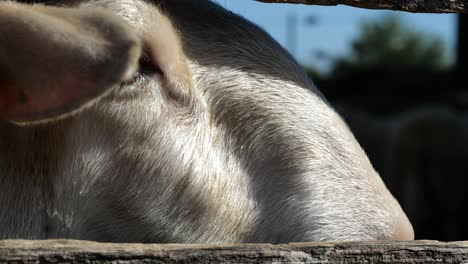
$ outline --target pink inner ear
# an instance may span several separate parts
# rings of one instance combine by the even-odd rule
[[[11,105],[14,105],[14,101],[16,101],[16,99],[15,99],[17,96],[14,89],[9,85],[5,84],[1,84],[3,85],[0,88],[0,115],[3,116],[7,115],[11,107]]]
[[[141,42],[137,32],[117,16],[104,10],[93,10],[85,8],[68,8],[41,6],[33,7],[8,1],[4,3],[0,0],[0,118],[16,123],[31,122],[38,122],[48,119],[54,119],[80,109],[84,105],[104,94],[117,84],[129,78],[136,71],[141,50]]]
[[[88,101],[102,94],[111,87],[102,87],[98,81],[88,80],[90,77],[79,78],[71,77],[67,78],[62,76],[62,78],[44,83],[39,87],[32,85],[25,84],[3,85],[0,91],[0,115],[5,119],[18,122],[30,121],[34,121],[62,115],[78,109]]]

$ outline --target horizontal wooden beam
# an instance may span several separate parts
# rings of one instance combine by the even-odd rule
[[[468,0],[256,0],[261,2],[276,3],[308,4],[311,5],[325,5],[329,6],[344,5],[370,9],[386,9],[422,13],[468,13]]]
[[[143,262],[160,263],[313,263],[468,263],[468,242],[457,242],[445,243],[434,241],[395,242],[360,242],[338,243],[300,243],[275,245],[269,244],[208,245],[156,244],[112,244],[70,240],[26,241],[16,240],[0,241],[0,263],[10,262],[21,263],[56,263],[60,262],[99,263],[139,263]]]

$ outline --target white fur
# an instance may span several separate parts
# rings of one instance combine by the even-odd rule
[[[254,25],[208,1],[157,1],[151,6],[138,0],[103,0],[84,3],[82,7],[102,6],[121,15],[137,28],[144,24],[162,25],[143,16],[140,8],[152,8],[167,15],[181,39],[186,63],[191,75],[195,110],[179,105],[166,95],[162,79],[172,76],[141,75],[131,84],[121,86],[110,95],[78,114],[58,122],[32,127],[18,127],[5,123],[0,124],[0,211],[0,238],[69,238],[118,242],[199,243],[257,242],[282,242],[324,240],[359,240],[411,238],[411,227],[402,210],[386,188],[347,127],[287,53],[265,33]],[[165,85],[178,85],[170,82]]]

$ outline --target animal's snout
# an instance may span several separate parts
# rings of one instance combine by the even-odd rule
[[[403,241],[410,240],[414,240],[414,230],[412,225],[405,213],[401,210],[400,209],[401,212],[393,216],[394,218],[395,228],[393,238],[394,240]]]

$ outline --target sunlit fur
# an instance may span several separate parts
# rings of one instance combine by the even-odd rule
[[[161,25],[167,28],[155,32],[168,32],[178,41],[160,44],[155,52],[181,52],[171,57],[182,61],[163,60],[158,62],[163,74],[140,74],[133,82],[117,87],[113,93],[76,115],[61,121],[25,128],[2,122],[0,129],[0,238],[67,238],[119,242],[198,243],[261,242],[279,243],[296,241],[398,239],[412,239],[412,229],[404,213],[386,188],[349,130],[291,57],[277,43],[258,27],[206,0],[174,0],[146,2],[138,0],[104,0],[81,3],[77,8],[103,7],[121,16],[144,34],[152,34],[144,31]],[[176,89],[191,96],[191,104],[185,105],[169,95]],[[164,41],[165,36],[154,36],[147,38],[152,41]],[[188,72],[174,71],[182,63]],[[189,82],[182,81],[190,75]]]

